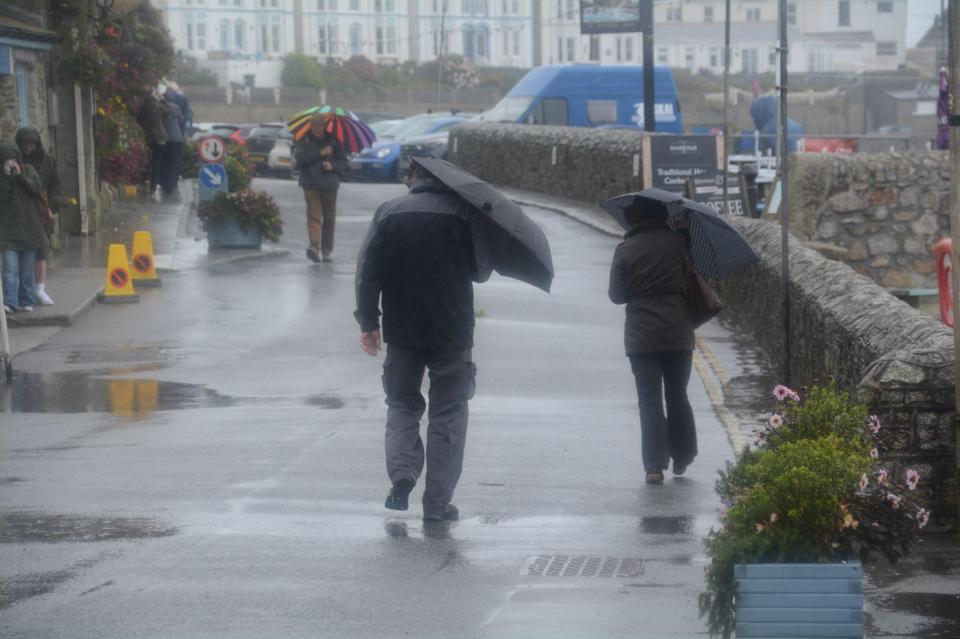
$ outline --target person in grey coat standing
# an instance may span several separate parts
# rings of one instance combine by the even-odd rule
[[[164,146],[167,141],[167,133],[164,124],[164,119],[169,110],[164,102],[160,100],[154,87],[149,87],[144,90],[142,102],[137,114],[137,122],[143,130],[149,151],[149,166],[148,171],[149,191],[152,196],[163,181],[163,168]]]
[[[392,484],[385,503],[387,509],[407,510],[409,494],[420,477],[426,460],[426,481],[422,500],[424,522],[456,521],[459,512],[451,501],[462,470],[468,417],[468,402],[474,395],[476,368],[472,361],[474,325],[473,281],[480,281],[471,230],[469,205],[447,187],[435,180],[421,167],[415,164],[409,179],[410,193],[379,206],[360,251],[356,275],[357,318],[361,329],[361,347],[373,357],[380,348],[380,298],[383,306],[383,341],[388,345],[382,380],[388,406],[385,441],[387,474]],[[420,421],[427,406],[420,389],[425,370],[429,370],[429,404],[426,452],[420,436]]]
[[[166,109],[163,119],[163,125],[166,133],[167,141],[163,148],[162,173],[161,186],[166,194],[175,194],[178,189],[179,171],[184,145],[184,135],[186,119],[179,105],[164,93],[163,103]]]
[[[682,291],[685,267],[689,256],[686,235],[669,229],[665,222],[667,211],[663,205],[643,203],[625,211],[630,229],[614,253],[609,280],[609,299],[616,304],[626,304],[625,348],[635,379],[640,413],[642,456],[647,483],[660,484],[672,458],[674,475],[682,475],[698,453],[694,417],[687,395],[687,386],[691,372],[694,332]]]
[[[327,131],[330,114],[318,114],[311,119],[310,132],[297,143],[294,150],[294,161],[300,172],[299,183],[305,195],[309,245],[306,251],[307,258],[315,262],[328,262],[332,260],[334,241],[337,195],[341,179],[348,171],[346,156],[338,139]]]

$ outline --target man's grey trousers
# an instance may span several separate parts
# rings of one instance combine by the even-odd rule
[[[471,360],[471,350],[425,349],[399,347],[388,343],[383,376],[383,384],[388,407],[385,442],[387,472],[391,483],[405,478],[417,482],[424,467],[425,453],[420,434],[420,420],[427,406],[420,389],[425,369],[429,370],[429,403],[426,454],[426,479],[423,497],[423,514],[425,518],[440,517],[452,499],[462,468],[468,418],[468,401],[474,395],[476,367]]]

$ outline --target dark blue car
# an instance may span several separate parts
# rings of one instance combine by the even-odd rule
[[[466,120],[466,116],[424,114],[410,117],[376,142],[372,147],[350,157],[349,165],[354,178],[360,180],[399,181],[399,161],[401,143],[408,139],[434,133],[447,131],[457,124]]]

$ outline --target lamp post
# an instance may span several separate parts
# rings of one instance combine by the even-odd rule
[[[788,187],[789,148],[788,109],[788,75],[787,0],[779,0],[779,38],[778,45],[779,61],[777,82],[779,93],[779,111],[778,126],[779,150],[778,159],[781,195],[779,213],[781,220],[781,304],[783,316],[784,360],[783,371],[783,383],[789,386],[791,382],[791,363],[790,304],[789,285],[790,281],[789,264],[789,210]]]

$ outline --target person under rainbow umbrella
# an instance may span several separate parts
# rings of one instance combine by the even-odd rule
[[[350,111],[339,107],[323,106],[311,107],[292,116],[286,122],[288,129],[298,142],[309,133],[311,126],[311,120],[317,115],[328,115],[326,131],[337,139],[347,153],[357,153],[364,148],[370,147],[376,139],[376,135],[360,118]]]

